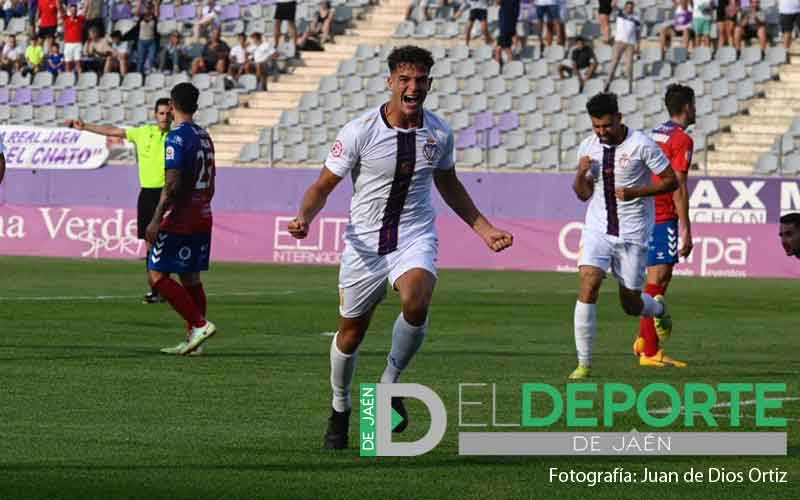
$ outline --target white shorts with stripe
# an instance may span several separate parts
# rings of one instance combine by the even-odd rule
[[[410,245],[385,255],[359,252],[348,244],[342,255],[339,274],[340,316],[347,318],[356,318],[364,315],[385,298],[387,283],[393,287],[397,279],[409,270],[417,268],[425,269],[437,277],[436,265],[438,246],[438,239],[435,232],[415,239]]]
[[[618,237],[584,229],[582,233],[578,266],[591,266],[599,268],[605,272],[610,269],[621,285],[630,290],[642,290],[646,280],[646,270],[648,247],[644,244],[638,244]]]

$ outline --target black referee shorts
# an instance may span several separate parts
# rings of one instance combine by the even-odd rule
[[[274,19],[279,21],[284,20],[295,22],[297,2],[282,2],[276,4],[276,7]]]
[[[138,238],[144,240],[147,227],[151,221],[160,199],[162,188],[142,188],[139,194],[137,205],[137,234]]]

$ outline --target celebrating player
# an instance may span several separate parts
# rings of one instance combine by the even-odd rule
[[[402,310],[395,321],[388,363],[380,379],[381,383],[395,383],[422,344],[428,325],[428,310],[437,277],[435,264],[438,242],[434,223],[435,215],[430,199],[431,181],[435,184],[444,201],[480,236],[491,250],[498,252],[512,245],[512,235],[491,225],[479,211],[455,174],[453,153],[454,143],[452,129],[441,118],[422,107],[432,82],[429,74],[434,62],[428,50],[406,45],[392,51],[388,58],[389,74],[387,81],[391,96],[388,102],[345,125],[332,147],[318,179],[305,193],[297,216],[289,225],[290,234],[299,239],[305,238],[314,218],[324,206],[328,196],[345,176],[350,175],[355,186],[339,274],[340,316],[337,333],[332,342],[330,352],[333,401],[325,439],[325,448],[342,449],[347,447],[351,397],[350,393],[358,352],[376,305],[386,296],[386,280],[400,295]],[[394,399],[391,404],[405,419],[395,431],[402,432],[407,424],[407,415],[401,399]]]
[[[173,87],[170,97],[176,128],[168,133],[165,148],[165,184],[152,219],[146,230],[146,238],[152,245],[148,257],[148,267],[151,284],[170,304],[187,323],[188,337],[176,346],[162,349],[163,353],[184,355],[193,353],[216,332],[214,324],[206,320],[206,298],[199,272],[208,270],[210,253],[212,218],[210,203],[215,189],[215,168],[213,143],[207,132],[193,122],[200,90],[190,83],[181,83]],[[169,273],[178,273],[183,287],[169,277]]]
[[[794,256],[800,259],[800,213],[795,212],[783,215],[780,219],[779,235],[781,239],[781,242],[787,256]]]
[[[684,130],[695,122],[695,98],[693,88],[673,83],[666,90],[665,103],[671,118],[653,131],[652,136],[667,157],[678,180],[678,188],[674,193],[655,196],[656,223],[650,242],[647,263],[647,282],[645,293],[653,297],[664,295],[671,280],[674,265],[678,263],[680,257],[688,257],[692,250],[692,237],[689,216],[687,178],[693,155],[693,140]],[[653,318],[641,317],[640,322],[640,333],[634,344],[634,352],[638,357],[641,366],[663,367],[669,365],[685,368],[685,363],[667,356],[659,346],[659,341],[665,341],[666,337],[659,338]],[[683,244],[678,250],[678,234]]]
[[[580,290],[574,313],[574,333],[579,365],[570,375],[569,379],[581,379],[589,377],[592,358],[592,345],[597,329],[596,301],[607,269],[611,268],[619,283],[619,292],[622,308],[629,315],[655,317],[655,327],[667,336],[671,328],[671,320],[662,296],[655,297],[642,293],[644,283],[648,241],[652,233],[654,205],[651,197],[674,191],[679,183],[666,157],[658,146],[642,132],[633,130],[622,124],[622,117],[619,112],[616,94],[600,93],[591,98],[586,106],[592,122],[594,133],[582,141],[578,150],[579,164],[573,187],[580,201],[590,200],[582,233],[579,262]],[[658,176],[655,184],[651,183],[651,172]]]

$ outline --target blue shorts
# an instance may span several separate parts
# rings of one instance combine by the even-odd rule
[[[180,274],[207,271],[209,267],[210,253],[211,233],[197,233],[188,235],[159,231],[155,242],[148,255],[147,266],[149,270],[167,273],[176,273]]]
[[[555,22],[560,20],[560,14],[558,5],[549,5],[545,6],[536,6],[536,16],[539,21],[546,22]]]
[[[649,242],[649,249],[647,263],[647,267],[664,264],[673,265],[679,262],[678,249],[678,220],[674,220],[656,224],[652,235]]]

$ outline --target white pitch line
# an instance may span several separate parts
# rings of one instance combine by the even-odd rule
[[[0,302],[4,301],[13,302],[40,301],[96,301],[140,298],[142,295],[85,295],[83,296],[34,296],[24,297],[0,297]],[[209,293],[205,294],[210,297],[241,296],[268,296],[272,295],[283,296],[298,293],[296,290],[281,290],[283,291],[243,292]]]

